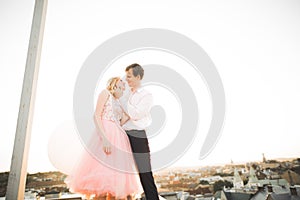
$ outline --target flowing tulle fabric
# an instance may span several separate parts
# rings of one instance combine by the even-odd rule
[[[130,145],[126,133],[117,126],[115,122],[108,120],[102,120],[102,122],[107,138],[111,144],[111,155],[106,155],[103,150],[102,139],[97,131],[95,131],[88,145],[87,149],[83,154],[77,165],[74,168],[72,172],[65,181],[72,192],[80,193],[90,195],[94,194],[100,196],[109,193],[118,198],[124,198],[128,195],[139,193],[141,189]]]

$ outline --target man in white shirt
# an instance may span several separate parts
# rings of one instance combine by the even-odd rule
[[[145,130],[152,122],[150,112],[152,106],[153,100],[152,95],[148,91],[141,87],[141,81],[144,74],[144,70],[139,64],[135,63],[126,67],[126,80],[128,85],[131,89],[128,95],[124,95],[122,100],[126,102],[124,106],[126,111],[130,118],[123,126],[123,127],[127,134],[130,142],[134,157],[139,173],[140,180],[147,200],[159,200],[157,189],[154,180],[151,168],[150,157],[150,151],[147,136]]]

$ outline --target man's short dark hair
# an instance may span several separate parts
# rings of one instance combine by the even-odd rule
[[[133,72],[133,74],[135,77],[139,75],[141,79],[143,78],[144,74],[144,70],[139,64],[135,63],[133,64],[132,64],[126,67],[126,71],[125,69],[126,72],[130,70],[131,68]]]

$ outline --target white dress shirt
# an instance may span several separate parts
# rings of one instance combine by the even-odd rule
[[[141,87],[134,92],[131,92],[131,90],[127,91],[127,94],[126,91],[120,101],[125,111],[130,116],[130,120],[126,123],[123,125],[123,129],[128,130],[143,130],[150,125],[152,121],[151,117],[150,112],[153,102],[153,98],[151,93],[150,93],[145,89]]]

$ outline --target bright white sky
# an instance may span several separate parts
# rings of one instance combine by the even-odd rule
[[[300,112],[300,37],[300,2],[296,0],[281,1],[277,0],[227,1],[151,1],[144,2],[136,0],[123,1],[73,0],[48,1],[48,6],[38,83],[28,166],[28,172],[57,170],[50,161],[48,154],[48,146],[51,151],[49,156],[56,164],[69,157],[71,164],[78,155],[81,147],[70,127],[73,117],[73,91],[77,75],[83,63],[90,53],[103,42],[115,35],[138,28],[163,28],[175,31],[185,35],[199,44],[207,53],[213,61],[222,79],[226,97],[226,119],[221,137],[217,145],[210,155],[203,160],[198,160],[200,149],[209,125],[211,116],[209,96],[200,77],[185,77],[192,83],[199,83],[199,90],[204,92],[198,94],[200,118],[199,133],[192,146],[181,159],[172,166],[199,166],[233,162],[241,162],[261,160],[264,152],[267,158],[300,157],[300,130],[299,126]],[[1,112],[0,151],[0,171],[8,171],[10,166],[28,45],[34,5],[34,1],[3,0],[0,4],[0,24],[1,28],[0,47],[0,85],[1,89],[0,108]],[[154,138],[150,141],[153,151],[168,145],[167,140]],[[166,129],[172,127],[172,122],[179,120],[166,108],[167,120]],[[153,53],[153,58],[155,64],[166,63],[167,57]],[[151,57],[136,56],[141,64],[149,64]],[[67,166],[57,166],[63,171]],[[169,64],[176,63],[170,57]],[[114,75],[123,75],[121,70]],[[52,145],[56,140],[56,147]],[[159,88],[156,94],[160,94]],[[65,151],[60,150],[63,146]]]

